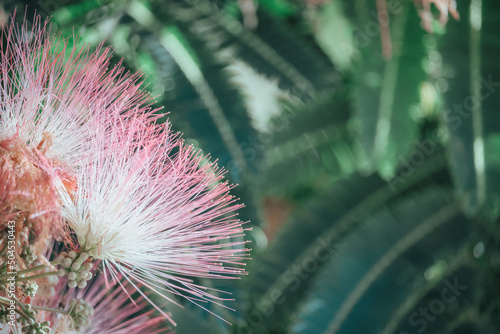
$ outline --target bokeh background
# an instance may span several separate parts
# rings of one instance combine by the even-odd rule
[[[165,306],[177,322],[177,334],[276,333],[395,333],[500,333],[500,40],[500,2],[491,0],[456,0],[456,13],[448,0],[86,0],[1,1],[4,18],[18,8],[18,17],[33,17],[34,13],[51,18],[52,30],[65,36],[80,35],[80,39],[68,43],[97,45],[103,41],[115,49],[114,63],[145,72],[147,85],[172,122],[174,130],[183,132],[185,140],[207,153],[227,170],[227,179],[238,185],[233,192],[246,206],[239,215],[253,230],[246,233],[252,249],[247,276],[240,280],[199,282],[205,285],[231,292],[235,301],[223,302],[235,311],[212,304],[203,307],[231,322],[232,326],[196,306],[181,301],[185,308]]]

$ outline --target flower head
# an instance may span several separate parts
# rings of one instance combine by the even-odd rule
[[[172,131],[169,123],[158,124],[159,115],[151,106],[154,99],[141,88],[140,74],[129,74],[120,66],[107,70],[111,51],[100,47],[92,54],[87,46],[83,49],[69,48],[67,40],[50,36],[46,23],[36,16],[32,29],[12,23],[2,34],[4,45],[0,52],[0,174],[0,217],[2,244],[6,239],[7,220],[14,217],[17,224],[15,237],[24,236],[17,257],[25,260],[22,266],[28,301],[37,293],[33,284],[53,275],[66,276],[68,288],[90,289],[87,304],[107,297],[110,288],[114,307],[129,316],[116,318],[128,325],[127,317],[132,315],[121,301],[127,299],[150,302],[162,315],[173,323],[168,314],[152,301],[142,287],[175,303],[174,295],[185,297],[192,302],[224,300],[207,288],[196,283],[194,278],[231,278],[246,272],[241,269],[246,253],[242,223],[237,219],[235,211],[242,206],[228,193],[233,187],[223,180],[223,171],[190,146],[186,146],[180,136]],[[63,240],[68,252],[59,252],[52,263],[34,268],[27,268],[33,259],[51,250],[54,240]],[[104,267],[104,283],[89,287],[96,258]],[[28,325],[35,316],[23,315],[21,320]],[[129,326],[111,333],[130,332]],[[24,310],[24,302],[18,300],[20,311]]]
[[[83,152],[90,137],[89,124],[106,123],[109,115],[118,114],[126,115],[144,112],[153,119],[153,111],[148,105],[153,99],[137,85],[140,74],[131,75],[118,66],[108,71],[111,51],[100,46],[92,54],[88,45],[82,49],[68,47],[70,41],[59,36],[51,37],[47,24],[36,16],[30,29],[26,22],[20,26],[12,23],[2,29],[2,45],[0,53],[0,219],[4,222],[20,212],[28,213],[28,220],[35,220],[36,235],[41,242],[47,243],[49,237],[64,237],[64,225],[60,215],[60,199],[55,187],[56,182],[62,183],[68,192],[73,193],[76,187],[75,176],[81,165],[81,157],[90,156],[92,152]]]
[[[432,33],[433,31],[433,16],[431,8],[431,4],[434,4],[436,8],[439,12],[439,17],[438,21],[441,26],[445,26],[448,21],[449,13],[455,20],[459,20],[460,17],[457,8],[456,0],[413,0],[418,10],[419,15],[422,21],[422,26],[427,32]]]
[[[223,174],[214,163],[208,162],[190,146],[185,146],[179,135],[173,133],[168,124],[156,125],[139,116],[125,121],[121,117],[103,127],[96,125],[92,140],[88,142],[93,152],[99,152],[81,168],[76,178],[78,186],[74,196],[63,195],[63,216],[76,235],[82,251],[102,261],[111,281],[122,275],[134,286],[143,285],[172,301],[166,293],[180,295],[192,301],[217,299],[207,289],[194,283],[189,277],[228,278],[244,273],[240,266],[246,252],[243,241],[235,239],[243,237],[242,223],[236,219],[234,211],[240,207],[229,193],[231,186],[222,181]]]
[[[117,286],[107,290],[103,275],[93,279],[92,284],[82,290],[67,289],[66,284],[58,284],[57,293],[53,298],[39,301],[29,309],[36,313],[39,326],[35,323],[30,325],[39,328],[44,326],[51,329],[50,333],[61,334],[123,334],[136,333],[159,334],[171,333],[170,329],[164,318],[151,310],[147,311],[147,302],[141,296],[137,296],[134,304],[129,300],[128,295],[132,295],[134,291],[126,281],[120,280],[121,287]],[[14,327],[10,327],[11,333],[24,333],[30,327],[29,323],[19,323]],[[128,293],[123,293],[124,288]],[[57,310],[57,313],[50,310]]]

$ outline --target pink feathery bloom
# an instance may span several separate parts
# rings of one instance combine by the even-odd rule
[[[106,288],[104,276],[100,275],[86,288],[81,290],[68,289],[64,283],[60,283],[57,287],[57,293],[53,298],[38,301],[32,308],[38,310],[38,320],[41,326],[45,321],[51,329],[50,333],[59,334],[129,334],[133,333],[154,334],[163,334],[172,333],[164,317],[154,313],[152,309],[146,310],[148,303],[142,296],[136,296],[133,304],[128,297],[134,293],[127,281],[119,280],[122,287],[118,286],[111,289]],[[7,327],[4,332],[0,329],[0,333],[6,332],[14,333],[25,333],[21,330],[25,327],[19,323],[17,327]],[[67,314],[50,311],[51,309],[61,310]],[[127,290],[125,294],[122,289]]]
[[[64,309],[71,310],[70,316],[78,316],[77,305],[82,305],[80,318],[68,320],[68,316],[58,316],[53,321],[52,330],[56,333],[73,333],[67,326],[73,329],[74,333],[86,334],[121,334],[140,333],[149,334],[172,333],[164,317],[154,314],[153,310],[146,311],[148,303],[142,296],[135,296],[133,304],[128,297],[134,293],[129,284],[118,277],[121,285],[107,290],[104,276],[100,275],[84,290],[72,290],[64,295],[59,304],[57,304],[57,298],[50,301],[53,306],[64,305]]]
[[[47,25],[36,15],[30,29],[25,21],[22,26],[15,25],[13,16],[11,25],[3,25],[0,51],[0,220],[7,220],[19,212],[27,213],[30,219],[38,218],[37,233],[42,239],[49,234],[61,233],[64,225],[59,216],[59,197],[54,187],[55,179],[60,180],[71,193],[76,187],[74,175],[80,167],[80,159],[85,153],[82,145],[89,140],[88,122],[104,121],[109,114],[146,113],[153,114],[149,105],[152,101],[150,95],[140,89],[139,74],[131,75],[118,66],[108,71],[111,51],[100,46],[92,54],[87,46],[81,49],[68,47],[69,41],[58,36],[51,36]]]
[[[145,123],[144,117],[134,117],[125,121],[110,122],[106,127],[94,126],[94,137],[88,142],[89,150],[97,153],[79,171],[76,177],[77,189],[72,197],[68,192],[63,198],[63,216],[76,235],[82,251],[102,261],[108,280],[115,282],[121,274],[134,287],[144,286],[173,302],[171,294],[181,296],[193,302],[222,300],[208,289],[195,283],[188,277],[219,278],[232,278],[245,272],[240,268],[248,250],[244,248],[242,223],[236,218],[235,210],[241,207],[229,193],[232,186],[222,181],[224,173],[205,157],[197,153],[191,146],[185,146],[179,135],[173,133],[168,124]],[[172,321],[168,315],[153,304],[163,315]]]
[[[60,233],[82,263],[75,264],[75,255],[59,263],[62,276],[67,275],[69,287],[85,288],[90,276],[80,277],[80,265],[93,259],[102,260],[107,286],[119,284],[122,277],[145,300],[151,303],[162,315],[173,323],[172,319],[139,288],[144,287],[175,304],[174,296],[181,296],[195,303],[210,301],[217,303],[226,299],[218,296],[217,292],[194,282],[196,278],[235,278],[246,272],[240,268],[247,255],[242,224],[234,212],[242,206],[228,193],[233,187],[223,180],[223,171],[190,146],[186,146],[178,134],[173,133],[169,124],[158,125],[159,114],[152,108],[153,98],[141,88],[140,74],[128,74],[120,65],[108,71],[111,51],[100,47],[92,54],[87,46],[83,49],[69,48],[68,41],[56,36],[51,39],[46,23],[36,16],[32,28],[11,24],[2,33],[3,44],[0,55],[0,190],[6,190],[0,197],[0,215],[28,213],[28,219],[45,218],[34,224],[44,237],[47,245],[50,237],[57,239]]]

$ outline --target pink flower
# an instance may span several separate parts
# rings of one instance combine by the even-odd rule
[[[169,333],[170,330],[163,317],[158,315],[154,315],[152,310],[148,311],[142,311],[147,308],[147,302],[142,296],[138,296],[134,299],[135,304],[130,301],[129,296],[133,294],[133,290],[127,282],[119,278],[120,285],[110,290],[106,288],[106,283],[101,275],[84,290],[72,290],[73,294],[70,293],[65,296],[64,304],[66,309],[70,310],[75,308],[75,299],[85,301],[87,305],[92,307],[91,315],[88,319],[90,325],[81,324],[82,329],[77,333],[88,334],[98,334],[102,333],[111,334],[119,334],[142,333],[148,334]],[[58,322],[53,328],[57,334],[58,326]]]
[[[134,292],[126,281],[121,280],[122,287],[107,289],[102,275],[97,278],[85,290],[67,290],[65,283],[57,286],[57,294],[53,298],[37,302],[32,308],[38,311],[37,318],[42,328],[44,321],[51,329],[50,333],[61,334],[121,334],[140,333],[149,334],[172,333],[165,319],[152,311],[144,311],[148,303],[140,296],[136,297],[135,304],[130,301],[128,296]],[[19,323],[17,327],[7,327],[2,333],[7,333],[8,328],[14,333],[23,333],[22,328],[27,326]],[[51,311],[50,309],[63,311],[60,313]]]
[[[139,74],[131,75],[118,66],[108,71],[111,51],[100,46],[91,54],[88,46],[80,50],[68,47],[69,40],[56,36],[52,39],[46,24],[39,17],[35,17],[30,30],[26,21],[21,27],[14,24],[5,25],[2,31],[2,45],[0,51],[0,219],[4,222],[20,212],[26,213],[23,217],[36,221],[35,228],[40,242],[48,242],[49,235],[58,239],[65,227],[59,215],[60,200],[54,184],[60,181],[70,194],[77,187],[74,176],[81,166],[81,158],[92,153],[83,151],[90,137],[89,123],[106,123],[108,115],[146,113],[153,119],[151,107],[152,97],[140,89]]]
[[[179,134],[173,133],[169,124],[157,124],[159,116],[151,107],[153,98],[141,89],[140,74],[127,74],[120,66],[108,70],[110,51],[101,47],[91,54],[88,47],[81,50],[68,47],[68,41],[60,38],[51,39],[46,25],[36,16],[31,30],[11,24],[2,34],[5,47],[0,50],[0,186],[0,219],[7,218],[22,213],[30,220],[37,219],[31,232],[45,247],[35,247],[38,254],[44,253],[53,240],[63,236],[69,248],[73,250],[72,257],[60,262],[59,274],[68,276],[68,286],[86,288],[88,271],[80,277],[82,263],[97,259],[102,260],[107,286],[121,284],[124,289],[123,295],[116,295],[112,307],[120,308],[129,288],[136,288],[139,300],[149,301],[164,317],[173,320],[139,288],[143,286],[175,304],[174,296],[181,296],[195,303],[210,301],[217,302],[225,300],[209,289],[194,282],[194,278],[234,278],[246,272],[241,268],[249,250],[245,248],[244,229],[235,212],[241,206],[229,193],[232,186],[223,181],[223,171],[191,147],[185,145]],[[128,283],[120,284],[121,277]]]
[[[89,132],[88,123],[97,120],[105,120],[108,114],[146,112],[150,111],[147,105],[153,103],[150,95],[140,89],[139,74],[131,75],[118,66],[108,71],[111,51],[100,46],[91,54],[88,46],[80,50],[76,48],[68,48],[68,40],[59,37],[51,38],[46,24],[42,23],[40,17],[34,17],[33,28],[29,30],[26,23],[21,27],[11,24],[7,31],[2,30],[2,40],[6,41],[6,47],[2,50],[0,67],[1,117],[0,140],[17,137],[30,148],[42,152],[46,159],[55,160],[66,167],[78,168],[82,145],[88,140]],[[77,43],[77,38],[72,42]]]
[[[173,302],[172,294],[181,296],[193,302],[221,299],[204,287],[196,284],[188,277],[221,278],[231,278],[245,272],[240,268],[248,250],[244,248],[243,229],[234,212],[240,206],[229,193],[231,186],[222,181],[223,173],[205,157],[199,154],[190,146],[185,146],[179,135],[172,133],[169,125],[158,125],[151,123],[143,116],[139,115],[128,119],[120,117],[104,126],[95,125],[93,135],[88,142],[88,151],[96,152],[79,171],[76,178],[77,189],[73,196],[69,193],[63,196],[63,216],[76,235],[81,247],[80,251],[102,260],[108,279],[116,283],[118,277],[122,276],[148,300],[150,299],[137,288],[142,285]],[[164,311],[154,305],[165,317],[170,318]]]

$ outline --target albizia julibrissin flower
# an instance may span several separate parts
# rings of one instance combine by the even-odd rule
[[[92,54],[88,46],[82,49],[68,47],[69,40],[55,36],[51,38],[47,23],[42,21],[40,17],[35,17],[30,29],[25,21],[21,27],[13,23],[4,26],[1,33],[2,41],[0,54],[0,222],[10,219],[20,211],[27,213],[29,219],[38,221],[35,225],[37,238],[47,241],[48,233],[55,237],[60,233],[64,226],[58,214],[60,209],[58,196],[53,181],[58,178],[70,192],[75,188],[74,175],[80,164],[79,158],[83,155],[83,144],[89,140],[89,122],[105,121],[108,114],[151,113],[148,105],[151,101],[149,95],[142,91],[137,83],[140,75],[125,74],[123,68],[117,67],[107,71],[111,54],[110,50],[99,47]]]
[[[164,318],[158,314],[154,314],[153,310],[147,310],[147,302],[142,296],[135,296],[134,304],[130,302],[129,295],[134,295],[134,290],[123,278],[118,277],[121,285],[107,290],[104,278],[101,274],[86,288],[82,290],[71,290],[62,297],[55,298],[47,302],[47,307],[58,307],[62,305],[65,309],[70,311],[70,315],[52,315],[52,329],[55,333],[82,334],[117,334],[146,333],[151,334],[172,333]],[[64,289],[61,285],[58,296],[63,296]]]
[[[7,220],[13,218],[16,224],[15,238],[22,238],[15,259],[21,261],[19,274],[0,274],[0,284],[8,285],[7,277],[26,282],[18,293],[37,304],[35,285],[52,275],[59,275],[70,289],[87,287],[96,271],[95,260],[102,264],[107,290],[121,285],[124,296],[134,299],[121,279],[173,323],[168,314],[149,297],[156,294],[175,303],[179,295],[197,304],[208,301],[217,303],[224,300],[218,293],[194,282],[198,278],[234,278],[246,272],[240,268],[248,252],[243,239],[244,230],[234,211],[241,207],[229,193],[232,186],[223,180],[223,171],[191,147],[185,145],[179,134],[173,133],[169,123],[158,124],[159,114],[152,108],[153,98],[141,88],[140,74],[127,74],[120,66],[108,70],[110,51],[100,47],[92,54],[87,47],[83,49],[69,48],[67,40],[51,38],[46,25],[36,16],[32,29],[12,24],[3,29],[0,58],[0,190],[6,190],[0,197],[1,246],[7,244],[8,229]],[[37,255],[45,254],[55,240],[64,240],[66,251],[55,254],[52,263],[30,267]],[[8,299],[0,292],[0,319],[7,317]],[[20,298],[15,306],[19,308],[18,321],[30,323],[22,303]],[[1,270],[6,269],[5,247],[0,253]]]
[[[36,310],[39,324],[31,324],[32,328],[51,328],[50,334],[129,334],[134,333],[163,334],[172,333],[164,317],[154,314],[153,310],[147,310],[147,301],[140,296],[136,296],[134,304],[130,302],[128,295],[133,295],[134,291],[126,281],[120,280],[123,287],[117,286],[110,289],[106,288],[104,276],[100,275],[87,288],[80,290],[68,290],[65,284],[58,284],[56,294],[53,298],[41,300],[31,307],[32,312]],[[22,323],[18,323],[15,327],[0,328],[0,333],[8,333],[7,329],[12,333],[25,333],[30,328],[30,324]],[[122,293],[124,288],[128,293]],[[56,309],[58,312],[51,311]]]
[[[76,177],[77,189],[73,195],[62,188],[62,214],[76,235],[80,247],[77,251],[87,253],[94,258],[102,260],[107,278],[113,281],[122,274],[133,286],[144,285],[165,298],[174,301],[168,293],[182,296],[194,302],[220,299],[204,287],[196,284],[188,277],[221,278],[231,278],[244,272],[240,267],[248,249],[241,247],[245,242],[233,240],[243,237],[243,229],[234,211],[240,207],[229,193],[231,187],[227,182],[221,183],[224,173],[189,146],[185,146],[177,134],[172,133],[169,125],[147,124],[140,116],[123,122],[116,121],[104,126],[95,125],[92,138],[87,144],[94,155],[82,166]],[[157,309],[168,317],[161,309]]]

